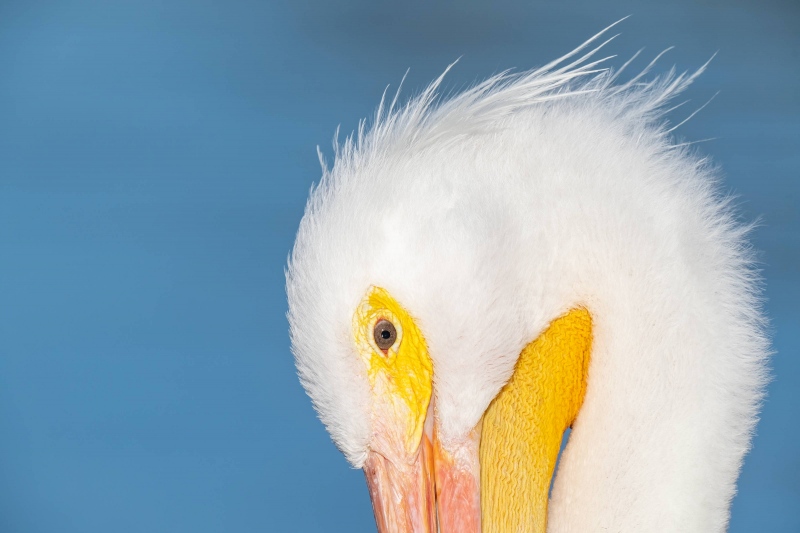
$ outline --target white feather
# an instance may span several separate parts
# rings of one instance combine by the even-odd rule
[[[664,118],[666,104],[699,74],[667,74],[644,82],[641,75],[622,85],[612,70],[600,70],[593,51],[580,55],[600,34],[578,49],[538,70],[517,74],[502,73],[448,100],[436,97],[442,78],[402,107],[381,104],[373,126],[362,126],[336,150],[335,160],[311,194],[286,273],[292,343],[300,378],[336,444],[355,467],[362,466],[371,434],[367,377],[353,345],[352,313],[370,285],[383,286],[410,311],[423,331],[434,363],[437,416],[445,441],[463,436],[474,426],[512,372],[520,351],[554,319],[576,305],[586,305],[594,318],[595,334],[587,395],[556,478],[548,518],[550,532],[627,531],[724,531],[741,462],[749,446],[763,389],[768,348],[759,301],[758,280],[745,236],[747,228],[736,222],[728,201],[717,192],[717,172],[704,160],[673,141]]]

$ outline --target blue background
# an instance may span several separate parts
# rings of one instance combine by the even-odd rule
[[[0,5],[0,533],[153,532],[375,531],[362,473],[350,469],[329,440],[296,379],[288,344],[283,270],[310,184],[320,176],[315,145],[327,151],[337,123],[347,132],[373,111],[387,83],[395,86],[410,66],[405,94],[418,91],[456,58],[464,56],[445,84],[455,89],[509,67],[530,68],[559,56],[611,22],[631,13],[609,51],[625,58],[646,46],[640,68],[661,49],[676,45],[655,70],[694,69],[718,52],[707,73],[686,93],[691,102],[671,115],[676,122],[721,90],[713,102],[678,131],[687,140],[716,138],[697,147],[725,169],[725,188],[738,195],[744,219],[762,218],[753,240],[760,250],[774,338],[774,379],[732,509],[731,531],[800,532],[800,365],[797,358],[800,321],[800,4],[793,1],[574,2],[402,2],[296,0],[283,2],[181,1],[2,1]]]

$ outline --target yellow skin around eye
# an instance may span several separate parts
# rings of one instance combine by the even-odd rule
[[[407,311],[383,288],[371,287],[357,309],[353,319],[354,336],[358,350],[366,365],[372,391],[373,405],[373,426],[383,430],[380,434],[389,437],[393,435],[400,438],[404,445],[404,450],[408,457],[415,454],[419,446],[432,393],[433,365],[428,353],[424,337]],[[384,352],[374,343],[374,325],[381,319],[390,320],[397,330],[397,338],[393,346]]]

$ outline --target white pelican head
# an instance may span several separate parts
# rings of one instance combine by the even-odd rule
[[[583,51],[597,36],[575,51],[533,72],[498,75],[447,100],[436,97],[441,78],[404,106],[381,104],[374,122],[336,148],[336,158],[309,199],[286,274],[291,338],[300,378],[337,446],[353,466],[365,469],[379,532],[525,532],[715,532],[725,530],[737,475],[751,438],[764,381],[765,340],[754,271],[742,228],[714,188],[715,172],[707,162],[673,140],[663,117],[666,104],[699,74],[673,74],[642,82],[642,74],[625,83]],[[573,428],[548,497],[563,431]]]

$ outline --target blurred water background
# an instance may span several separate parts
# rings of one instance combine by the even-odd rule
[[[395,87],[410,66],[404,94],[416,93],[456,58],[463,57],[444,84],[454,90],[508,68],[528,69],[560,56],[602,28],[628,14],[608,52],[620,55],[614,66],[645,46],[637,70],[663,49],[675,45],[654,70],[695,69],[718,52],[709,69],[685,95],[691,102],[671,115],[675,123],[720,91],[712,103],[677,132],[685,140],[710,139],[697,146],[725,170],[724,189],[738,195],[743,219],[762,221],[752,237],[761,257],[774,339],[773,381],[732,509],[731,532],[800,532],[800,363],[797,358],[800,330],[800,5],[797,1],[689,0],[666,2],[378,2],[369,0],[257,2],[212,0],[62,1],[0,1],[0,533],[375,531],[362,472],[350,469],[331,443],[295,377],[287,333],[283,270],[311,183],[320,177],[315,146],[327,153],[337,124],[347,133],[373,111],[387,83]]]

